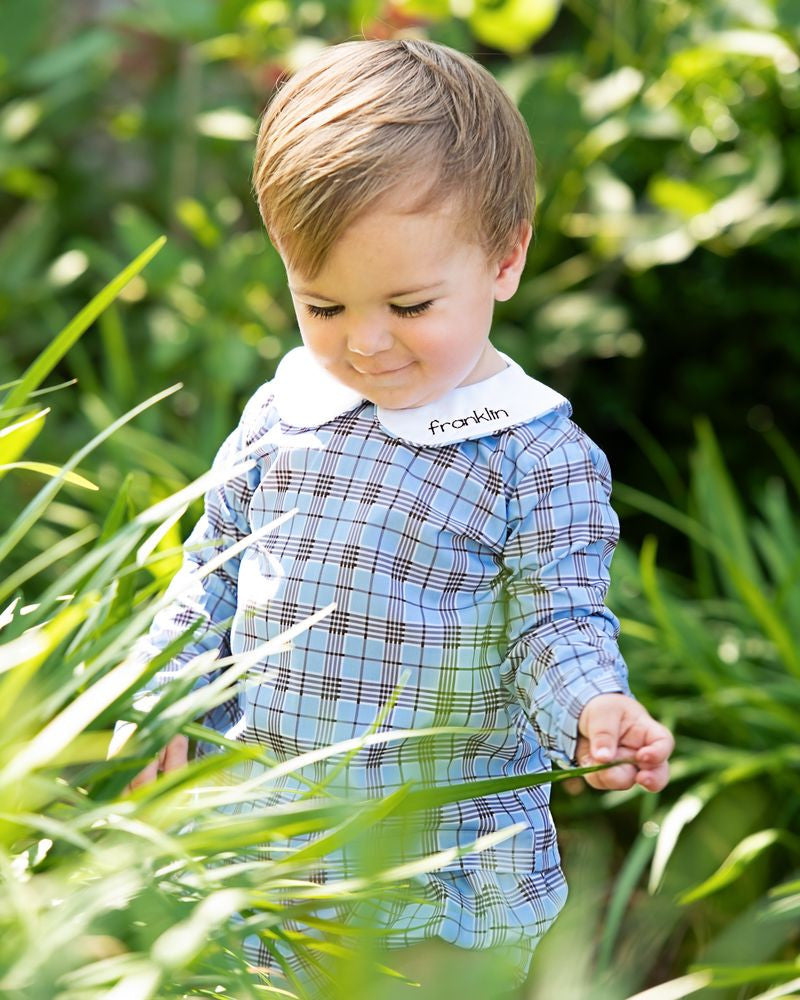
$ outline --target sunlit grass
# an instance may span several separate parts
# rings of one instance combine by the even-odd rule
[[[655,531],[636,556],[623,546],[615,558],[614,606],[620,614],[634,688],[679,735],[672,786],[659,797],[635,791],[600,796],[573,783],[582,770],[429,789],[408,786],[380,799],[346,799],[334,779],[351,755],[370,744],[411,734],[367,732],[362,738],[283,762],[203,728],[196,720],[248,681],[252,666],[293,634],[246,657],[230,657],[225,673],[199,690],[193,687],[209,660],[200,656],[146,707],[133,696],[189,635],[144,668],[125,657],[158,608],[178,551],[180,519],[213,483],[236,473],[238,467],[176,478],[184,486],[137,504],[129,476],[114,497],[98,491],[104,510],[99,518],[73,500],[86,484],[68,481],[85,462],[171,395],[173,388],[155,394],[104,426],[90,441],[42,478],[25,457],[52,414],[19,388],[39,386],[58,352],[51,351],[0,403],[0,455],[7,475],[40,479],[27,505],[10,516],[0,536],[0,562],[15,561],[0,586],[0,989],[21,1000],[125,1000],[206,995],[236,998],[305,993],[293,976],[270,983],[247,967],[241,941],[254,932],[330,969],[336,1000],[362,994],[378,1000],[391,986],[374,927],[351,928],[319,913],[413,894],[414,876],[455,861],[459,852],[394,863],[391,836],[402,836],[406,855],[424,810],[481,793],[552,780],[571,890],[567,909],[539,947],[522,1000],[564,996],[581,1000],[663,1000],[685,996],[724,1000],[789,996],[796,985],[800,888],[797,883],[800,750],[797,741],[800,616],[800,524],[783,479],[766,484],[756,516],[747,515],[708,424],[699,421],[690,484],[672,484],[671,496],[686,497],[685,509],[618,484],[618,498],[691,539],[697,578],[681,581],[660,571]],[[126,795],[125,784],[178,731],[219,750]],[[330,781],[306,783],[306,792],[291,803],[270,801],[281,778],[325,760]],[[348,844],[361,869],[322,885],[313,877],[328,853]],[[50,516],[75,530],[56,546],[37,550],[36,533]],[[107,760],[112,727],[119,717],[137,721],[135,734]],[[489,952],[472,985],[482,1000],[500,957]],[[280,852],[280,843],[304,830],[316,837],[299,851]],[[513,827],[461,850],[481,850],[514,833]],[[789,483],[797,467],[793,451],[782,449]],[[219,555],[207,573],[252,539],[246,539]],[[63,567],[54,581],[47,572],[53,558]],[[558,794],[562,781],[571,781],[572,797]],[[291,930],[293,919],[315,934]],[[309,628],[328,608],[296,628]],[[470,1000],[469,982],[458,993]]]

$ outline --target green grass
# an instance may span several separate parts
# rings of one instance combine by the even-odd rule
[[[149,676],[190,638],[189,634],[144,668],[125,657],[160,605],[180,548],[180,520],[221,473],[174,474],[179,490],[159,489],[142,505],[134,471],[116,492],[102,486],[103,476],[84,469],[83,478],[102,487],[92,492],[74,475],[176,391],[164,389],[110,422],[63,463],[43,473],[24,464],[50,414],[35,395],[55,363],[124,285],[121,275],[72,323],[0,403],[0,454],[7,476],[27,477],[39,486],[0,534],[0,562],[13,564],[0,589],[0,991],[21,1000],[213,996],[246,998],[280,994],[245,965],[241,943],[253,931],[337,972],[332,996],[380,995],[372,936],[318,916],[320,908],[366,906],[409,892],[414,876],[452,861],[458,852],[393,866],[388,832],[385,852],[375,851],[377,829],[415,836],[415,818],[439,803],[546,780],[541,774],[438,789],[405,787],[382,799],[343,799],[334,778],[362,745],[398,736],[377,732],[316,753],[330,775],[291,803],[267,804],[283,774],[301,775],[312,757],[283,763],[203,728],[196,720],[229,696],[267,649],[227,661],[225,674],[194,691],[193,679],[208,666],[201,656],[144,708],[133,697]],[[796,989],[800,903],[797,823],[800,800],[798,653],[800,646],[800,524],[784,478],[767,481],[753,513],[737,493],[709,424],[699,420],[688,485],[670,483],[683,508],[617,483],[616,500],[647,513],[655,527],[637,555],[621,545],[615,560],[612,604],[622,620],[624,650],[637,694],[679,735],[672,784],[658,797],[637,790],[599,795],[574,782],[586,769],[550,775],[572,894],[566,910],[540,947],[523,997],[621,1000],[663,983],[647,1000],[690,995],[709,1000],[788,996]],[[125,796],[127,783],[177,731],[216,744],[218,751]],[[696,572],[685,581],[658,568],[661,531],[685,534]],[[312,876],[326,854],[347,844],[362,866],[351,877],[321,886]],[[259,858],[258,847],[304,831],[318,837],[302,850]],[[117,718],[135,719],[137,732],[113,758],[106,759],[112,727]],[[54,552],[42,530],[52,515],[75,529]],[[797,458],[788,446],[777,450],[795,487]],[[124,272],[129,278],[160,248],[156,242]],[[462,850],[484,849],[511,829]],[[289,977],[287,988],[303,996],[305,987]],[[315,931],[295,932],[293,919]]]

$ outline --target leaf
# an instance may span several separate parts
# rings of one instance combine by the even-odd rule
[[[38,435],[44,426],[44,418],[50,412],[50,408],[46,408],[18,422],[0,430],[0,463],[9,463],[18,459]]]
[[[34,698],[33,681],[41,665],[46,659],[82,621],[97,599],[94,594],[65,608],[45,625],[30,630],[0,647],[0,731],[11,731],[17,722],[24,722],[25,715],[24,708],[25,701]]]
[[[97,597],[87,598],[79,603],[68,607],[43,627],[30,630],[15,640],[0,646],[0,673],[5,673],[13,669],[26,670],[38,668],[47,656],[75,627],[82,620],[89,609],[96,601]],[[8,708],[13,704],[13,700],[5,697],[9,692],[4,688],[0,690],[4,696],[1,703]]]
[[[661,823],[647,890],[651,893],[656,892],[663,878],[666,866],[684,827],[693,820],[715,795],[723,789],[737,783],[749,780],[763,774],[783,771],[788,767],[796,767],[800,762],[800,748],[792,741],[767,752],[757,753],[751,750],[736,757],[729,755],[730,766],[695,786],[679,798],[672,806]]]
[[[787,74],[793,73],[800,69],[800,60],[795,52],[777,32],[746,30],[732,30],[721,32],[712,36],[705,42],[706,45],[721,52],[749,56],[755,59],[769,58],[780,73]]]
[[[453,13],[452,0],[400,0],[396,5],[406,16],[419,16],[437,20],[450,18]]]
[[[86,28],[56,48],[48,47],[42,54],[30,59],[24,69],[23,76],[27,84],[36,88],[61,81],[70,76],[79,76],[90,72],[100,59],[114,56],[122,45],[122,40],[116,33],[105,28]]]
[[[312,859],[318,859],[353,840],[355,835],[369,829],[396,809],[397,802],[404,798],[408,790],[404,785],[394,792],[380,799],[369,800],[349,818],[338,827],[288,855],[285,859],[293,865]]]
[[[721,787],[719,781],[708,781],[696,786],[690,791],[682,795],[670,808],[661,822],[649,878],[648,893],[654,894],[662,882],[667,864],[673,852],[683,828],[698,816],[700,812]]]
[[[778,1000],[782,998],[799,995],[795,991],[800,990],[800,978],[795,978],[780,986],[757,995],[752,998],[752,1000]]]
[[[258,130],[258,124],[253,117],[236,108],[220,108],[215,110],[202,113],[195,116],[195,125],[199,133],[211,137],[234,141],[252,142]]]
[[[707,986],[711,981],[712,977],[709,972],[701,971],[667,982],[629,997],[626,1000],[678,1000],[697,992]]]
[[[697,887],[680,895],[678,902],[683,905],[689,904],[720,890],[739,878],[751,862],[761,855],[766,849],[777,843],[785,842],[789,839],[786,833],[779,829],[766,829],[750,835],[740,842],[730,853],[716,872]]]
[[[800,650],[795,639],[787,625],[782,611],[777,610],[773,598],[744,573],[745,572],[729,558],[723,567],[743,602],[769,638],[775,645],[785,665],[795,676],[800,677]]]
[[[54,199],[48,194],[48,202],[29,202],[21,207],[4,226],[0,236],[0,289],[12,298],[37,281],[41,280],[40,276],[46,268],[52,245],[57,242],[56,230],[57,222],[51,203]],[[0,407],[1,414],[5,407]]]
[[[61,471],[60,467],[46,463],[22,461],[24,462],[12,462],[0,465],[0,472],[7,471],[13,469],[23,469],[40,473],[52,477],[60,475]],[[76,473],[68,472],[64,476],[64,481],[93,491],[99,490],[98,486]]]
[[[728,988],[744,985],[748,985],[760,980],[774,981],[779,978],[796,976],[798,967],[796,963],[784,962],[732,966],[712,965],[705,970],[712,974],[712,983],[715,988]],[[777,996],[785,996],[785,993],[778,993]]]
[[[646,191],[651,202],[668,212],[674,213],[684,219],[689,219],[706,212],[714,205],[715,198],[712,192],[696,183],[664,174],[654,174],[650,180]]]
[[[517,789],[534,787],[585,775],[614,765],[610,764],[570,769],[561,769],[540,773],[515,775],[484,779],[463,783],[455,783],[434,788],[412,788],[397,809],[397,814],[401,815],[427,809],[435,808],[455,802]]]
[[[800,498],[800,455],[782,433],[775,427],[771,427],[764,432],[764,438],[776,454],[796,492]]]
[[[42,51],[48,44],[52,36],[52,23],[57,17],[58,13],[48,0],[4,0],[0,7],[0,59],[6,79],[16,75],[37,50]]]
[[[633,66],[624,66],[599,79],[589,81],[583,88],[582,103],[584,113],[589,119],[596,120],[614,112],[628,104],[638,95],[645,81],[643,74]]]
[[[57,562],[81,548],[97,537],[97,529],[95,525],[90,524],[78,531],[62,539],[49,547],[11,573],[4,577],[0,583],[0,601],[4,600],[26,582],[34,577],[39,573],[51,568]]]
[[[110,704],[134,684],[144,671],[147,665],[134,661],[125,661],[98,679],[37,733],[33,739],[21,749],[0,773],[0,785],[12,785],[25,779],[31,771],[47,765],[64,752],[65,748]],[[47,655],[52,648],[52,643],[36,652],[38,656]],[[66,611],[82,610],[89,605],[85,600],[79,609],[66,609]]]
[[[128,472],[118,490],[114,502],[105,519],[98,541],[101,545],[113,537],[124,526],[126,513],[130,518],[135,512],[130,496],[131,487],[133,482],[133,472]]]
[[[240,909],[246,906],[249,900],[248,894],[240,889],[228,889],[215,891],[203,900],[193,909],[189,918],[170,927],[155,941],[151,949],[151,957],[165,969],[172,969],[188,963],[200,951],[208,936]]]
[[[73,455],[62,468],[59,474],[46,485],[32,500],[0,538],[0,561],[6,558],[19,542],[42,515],[61,486],[68,473],[76,466],[93,450],[128,422],[149,408],[180,389],[181,385],[177,384],[151,397],[127,412],[98,434],[86,445]]]
[[[184,43],[214,36],[219,31],[219,20],[223,17],[219,4],[212,0],[171,0],[167,5],[157,0],[145,0],[130,7],[122,6],[114,10],[114,23],[125,25],[136,31],[146,31],[154,35]]]
[[[4,414],[25,402],[32,390],[37,388],[73,345],[117,296],[133,277],[137,275],[158,252],[166,242],[166,236],[161,236],[150,245],[96,295],[90,301],[55,337],[51,343],[38,356],[25,372],[19,382],[11,391],[0,406],[0,428],[5,423]]]
[[[561,0],[505,0],[499,3],[488,0],[476,0],[475,7],[468,19],[470,28],[478,40],[508,53],[522,53],[552,26],[561,7]]]
[[[598,973],[602,973],[613,968],[614,958],[613,949],[632,898],[637,889],[640,878],[651,858],[656,842],[653,836],[641,832],[626,858],[622,869],[616,880],[603,922],[603,930],[597,956]]]
[[[711,663],[712,657],[716,661],[716,651],[702,622],[698,620],[690,605],[676,600],[662,587],[656,565],[656,537],[648,534],[643,541],[640,553],[640,575],[643,592],[650,610],[661,633],[661,641],[677,661],[685,664],[694,683],[700,691],[713,696],[718,686],[718,679]]]

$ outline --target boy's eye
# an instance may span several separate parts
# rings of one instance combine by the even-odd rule
[[[429,309],[432,304],[432,300],[431,300],[408,306],[402,306],[392,305],[391,308],[397,315],[405,317],[412,317],[420,315]]]
[[[408,306],[401,306],[392,304],[390,308],[396,315],[407,318],[415,317],[423,313],[429,309],[433,303],[433,299],[423,302]],[[306,303],[305,308],[312,317],[323,319],[332,318],[337,315],[342,311],[343,307],[339,306],[322,307]]]
[[[331,318],[338,314],[341,310],[343,308],[339,306],[325,307],[321,307],[310,304],[305,304],[305,307],[311,316],[318,318]]]

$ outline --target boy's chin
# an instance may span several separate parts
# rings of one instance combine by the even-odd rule
[[[434,393],[426,395],[422,387],[416,386],[414,387],[400,387],[379,389],[375,388],[358,388],[363,396],[375,405],[387,410],[411,409],[421,407],[433,401],[444,393]]]
[[[431,395],[429,386],[427,396],[426,389],[415,377],[416,364],[412,363],[405,369],[388,373],[384,376],[370,376],[353,371],[347,379],[347,385],[375,405],[387,409],[401,409],[417,407],[425,404],[435,397]]]
[[[361,391],[365,399],[377,406],[383,409],[405,409],[417,407],[423,405],[425,401],[420,402],[413,398],[409,393],[387,392],[374,391],[372,392]]]

